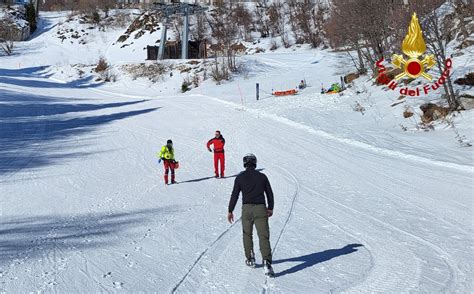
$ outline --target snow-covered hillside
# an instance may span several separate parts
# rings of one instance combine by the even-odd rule
[[[473,251],[473,148],[461,147],[459,138],[472,143],[474,111],[463,111],[450,118],[453,123],[436,122],[432,131],[416,129],[420,114],[419,105],[436,97],[398,99],[398,95],[374,84],[372,79],[361,77],[341,95],[320,94],[321,86],[327,87],[352,69],[346,54],[325,50],[292,47],[241,57],[244,72],[219,86],[209,78],[187,93],[180,93],[182,81],[201,69],[185,61],[169,61],[175,68],[155,83],[145,78],[135,79],[122,68],[123,64],[144,62],[144,52],[133,54],[133,46],[124,47],[125,55],[114,45],[125,29],[90,29],[76,21],[68,22],[64,13],[47,13],[42,16],[38,30],[30,41],[17,44],[17,55],[0,57],[0,292],[12,293],[37,292],[82,293],[100,292],[217,293],[318,293],[337,292],[360,293],[472,293]],[[270,178],[275,195],[274,215],[269,221],[276,279],[265,279],[262,268],[250,269],[244,263],[240,218],[233,226],[226,223],[227,206],[235,176],[242,170],[242,156],[249,152],[257,154],[260,169]],[[173,139],[180,168],[177,172],[178,185],[165,186],[156,153],[169,138]],[[212,157],[204,145],[219,128],[226,139],[227,179],[213,179]],[[116,83],[102,83],[92,71],[101,55],[107,59],[117,77]],[[472,46],[454,58],[454,77],[462,76],[471,67]],[[276,97],[269,94],[273,91],[295,88],[303,78],[310,85],[296,96]],[[407,120],[402,116],[406,106],[416,113]],[[256,82],[261,85],[260,101],[255,100]],[[180,70],[180,66],[196,67],[190,71]]]

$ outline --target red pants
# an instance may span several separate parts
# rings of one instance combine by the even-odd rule
[[[218,170],[219,172],[219,160],[220,162],[220,171],[221,177],[224,177],[225,165],[225,157],[224,153],[214,153],[214,163],[215,175],[217,176],[219,175]]]
[[[171,181],[174,182],[175,180],[175,166],[174,162],[173,162],[169,160],[164,160],[163,162],[164,164],[165,174],[164,176],[165,184],[168,184],[168,180],[169,170],[171,170]]]

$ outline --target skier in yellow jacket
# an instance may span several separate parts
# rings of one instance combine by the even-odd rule
[[[175,168],[176,170],[178,164],[175,160],[174,153],[173,143],[171,139],[168,139],[166,145],[162,147],[161,151],[158,153],[159,161],[158,159],[159,164],[163,160],[165,172],[164,176],[165,184],[168,185],[169,176],[169,172],[171,169],[171,184],[175,184],[176,183],[175,178]]]

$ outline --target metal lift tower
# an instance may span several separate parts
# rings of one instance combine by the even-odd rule
[[[158,59],[162,60],[164,56],[164,53],[166,41],[167,27],[167,23],[170,17],[174,15],[183,15],[184,19],[183,31],[182,36],[182,59],[188,59],[188,50],[189,28],[189,15],[191,15],[204,12],[209,9],[207,7],[203,7],[195,4],[183,3],[176,3],[168,4],[158,3],[154,3],[153,6],[155,11],[163,12],[164,18],[163,25],[161,35],[160,45],[158,55]]]

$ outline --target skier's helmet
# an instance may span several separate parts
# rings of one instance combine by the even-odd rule
[[[257,159],[255,155],[251,153],[247,154],[243,157],[243,164],[245,168],[253,166],[254,167],[258,166],[257,165]]]
[[[167,141],[167,145],[172,145],[173,143],[171,139],[168,139]]]

